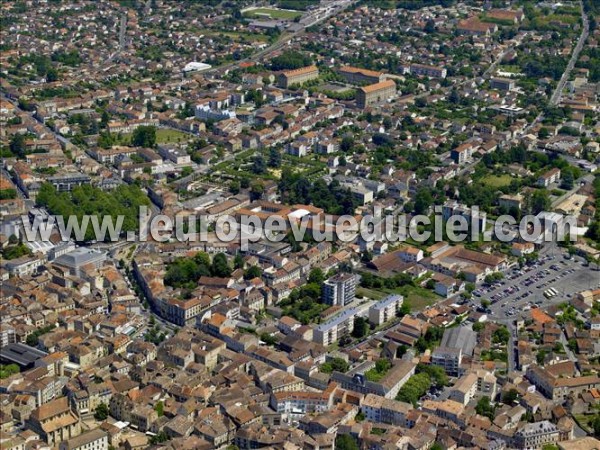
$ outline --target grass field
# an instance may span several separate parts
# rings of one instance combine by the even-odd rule
[[[156,128],[156,143],[159,144],[186,142],[194,137],[190,134],[188,134],[178,130],[170,129]],[[122,145],[127,145],[131,142],[132,134],[123,134],[117,142]]]
[[[177,130],[169,129],[157,129],[156,134],[156,139],[158,144],[165,143],[171,143],[184,142],[192,138],[192,136],[183,132]]]
[[[505,174],[503,175],[486,177],[482,179],[483,183],[487,185],[488,186],[497,188],[509,185],[512,179],[510,175]]]
[[[375,300],[381,299],[390,294],[399,294],[403,295],[405,300],[410,304],[412,311],[420,311],[442,299],[430,290],[417,286],[404,286],[396,289],[370,289],[361,287],[357,288],[357,294]]]
[[[207,36],[217,36],[221,35],[226,36],[236,41],[240,40],[244,40],[252,42],[254,41],[267,42],[270,37],[264,34],[244,32],[230,32],[228,31],[224,32],[212,30],[204,30],[199,34],[203,34]]]
[[[272,8],[258,8],[243,12],[244,16],[252,18],[267,18],[276,19],[293,20],[297,17],[301,17],[302,13],[297,11],[278,9]]]

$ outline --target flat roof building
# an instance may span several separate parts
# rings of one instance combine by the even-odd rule
[[[17,364],[22,369],[27,369],[33,367],[36,361],[46,356],[46,353],[36,348],[20,343],[12,343],[0,348],[0,361],[7,364]]]

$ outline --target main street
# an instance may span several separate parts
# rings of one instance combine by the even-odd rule
[[[267,57],[289,45],[293,39],[302,35],[307,31],[305,30],[329,18],[357,2],[359,0],[336,0],[326,4],[315,10],[308,13],[302,17],[300,22],[303,26],[298,30],[290,32],[283,32],[279,37],[276,42],[246,58],[241,59],[234,62],[218,66],[205,71],[202,73],[213,74],[222,74],[237,67],[242,63],[247,62],[254,62],[268,59]]]
[[[571,71],[572,71],[582,49],[589,34],[589,20],[583,6],[583,4],[580,0],[581,15],[583,26],[582,32],[574,49],[569,62],[562,75],[560,80],[549,101],[550,105],[557,105],[560,101],[566,83],[569,79]],[[530,129],[534,127],[539,122],[543,121],[544,117],[543,112],[540,112],[536,118],[523,130],[522,134],[523,136],[528,134]]]
[[[582,32],[572,54],[568,64],[550,100],[550,104],[555,105],[559,103],[566,83],[570,79],[570,74],[574,67],[579,57],[581,51],[589,34],[589,21],[582,2],[580,0],[581,16],[583,27]]]

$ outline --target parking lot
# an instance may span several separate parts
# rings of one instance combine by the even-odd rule
[[[473,292],[475,296],[474,305],[485,299],[492,303],[487,312],[492,320],[515,318],[525,311],[529,310],[533,307],[542,307],[567,301],[577,292],[587,289],[595,289],[600,287],[600,273],[595,266],[590,266],[581,258],[566,259],[562,253],[542,256],[539,261],[533,264],[522,268],[516,268],[506,273],[504,279],[489,286],[483,286]],[[554,288],[557,294],[552,296],[543,295],[549,288]]]

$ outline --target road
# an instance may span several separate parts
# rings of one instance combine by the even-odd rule
[[[552,202],[552,209],[557,207],[561,203],[579,190],[581,186],[581,183],[592,183],[595,178],[593,174],[588,174],[573,182],[573,188],[569,191],[557,198]]]
[[[569,80],[570,74],[573,69],[589,33],[589,21],[584,9],[581,1],[580,0],[581,14],[583,26],[582,32],[572,54],[569,62],[555,90],[551,96],[549,102],[551,105],[555,105],[560,102],[566,82]],[[541,113],[523,130],[522,135],[527,135],[532,128],[539,122],[543,121],[544,117],[543,113]]]
[[[256,62],[273,53],[280,50],[288,45],[295,38],[305,33],[307,29],[329,18],[357,2],[359,0],[337,0],[309,13],[301,19],[301,23],[305,26],[301,29],[293,32],[283,32],[276,42],[246,58],[210,69],[202,73],[211,74],[222,74],[239,66],[240,63],[247,62]]]
[[[566,82],[569,80],[570,74],[574,67],[578,59],[580,53],[589,34],[589,21],[584,9],[582,0],[580,1],[581,15],[583,27],[582,32],[572,54],[568,64],[555,90],[550,99],[550,104],[555,105],[560,102]]]

